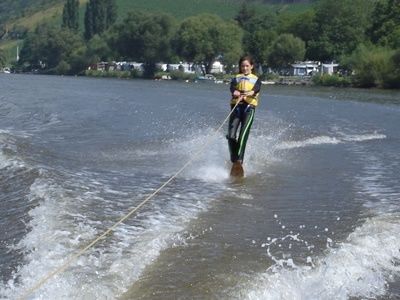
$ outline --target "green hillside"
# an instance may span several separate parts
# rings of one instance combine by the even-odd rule
[[[209,13],[216,14],[226,19],[235,17],[243,1],[233,0],[194,0],[190,1],[186,0],[148,0],[144,1],[118,0],[117,2],[120,14],[118,15],[123,16],[126,11],[131,10],[140,9],[152,12],[164,12],[169,13],[180,19],[191,16],[203,13]],[[253,5],[258,10],[279,10],[295,12],[297,11],[306,9],[310,7],[310,3],[286,4],[269,4],[265,2],[257,1],[249,1],[249,4]]]
[[[237,0],[190,0],[192,1],[184,0],[149,0],[143,1],[121,0],[117,0],[117,3],[120,17],[124,16],[125,13],[130,10],[144,10],[154,12],[165,12],[175,16],[179,19],[182,19],[186,17],[203,13],[211,13],[216,14],[226,19],[234,17],[237,13],[243,1]],[[258,10],[282,10],[294,12],[298,11],[302,11],[310,7],[310,3],[286,4],[271,4],[259,1],[249,1],[249,4],[253,6]]]
[[[7,62],[11,62],[16,60],[17,52],[18,45],[20,50],[22,46],[22,41],[20,40],[7,40],[9,41],[0,42],[0,48],[3,53],[5,56]]]
[[[63,3],[63,0],[0,0],[0,25],[11,20],[25,16],[28,16],[38,11],[46,9],[58,3]]]
[[[119,11],[119,16],[123,16],[125,11],[134,10],[143,10],[155,12],[164,12],[169,13],[180,19],[183,18],[201,13],[214,13],[226,18],[234,16],[239,6],[239,1],[235,0],[227,0],[223,1],[213,0],[194,0],[190,1],[186,0],[150,0],[142,1],[122,0],[118,0],[117,3]]]
[[[238,11],[243,1],[241,0],[145,0],[117,0],[118,12],[119,19],[122,19],[130,10],[142,10],[154,12],[166,12],[180,19],[190,16],[202,13],[211,13],[216,14],[224,18],[232,18]],[[18,6],[14,5],[14,10],[11,11],[8,19],[6,19],[3,11],[2,23],[10,29],[14,26],[22,26],[32,30],[38,23],[48,20],[56,21],[60,22],[62,11],[63,1],[59,0],[36,0],[38,4],[37,8],[33,3],[36,2],[31,0],[29,10],[18,11]],[[290,12],[300,12],[309,9],[311,4],[307,1],[294,1],[290,4],[285,4],[284,1],[271,1],[277,4],[268,3],[264,1],[248,1],[250,5],[254,6],[257,11],[268,10],[276,10]],[[88,0],[80,0],[81,6],[81,11],[80,15],[83,20],[85,8]],[[23,0],[12,0],[17,3]]]
[[[64,0],[1,0],[0,21],[0,49],[3,49],[7,57],[12,60],[15,56],[17,44],[21,45],[21,39],[17,42],[14,38],[10,36],[13,30],[17,32],[27,30],[33,30],[39,23],[48,22],[61,24],[61,18]],[[150,12],[164,12],[172,15],[178,19],[181,20],[187,17],[203,13],[215,14],[225,19],[231,19],[237,14],[244,0],[138,0],[117,0],[118,14],[118,20],[122,20],[129,11],[142,10]],[[314,1],[302,0],[247,0],[248,4],[253,7],[259,12],[270,10],[282,12],[297,13],[310,9]],[[80,0],[80,27],[83,32],[83,22],[86,5],[89,0]]]
[[[213,13],[227,17],[231,17],[235,13],[235,9],[244,1],[250,4],[253,4],[261,8],[266,5],[273,5],[276,7],[282,7],[286,6],[290,10],[305,7],[317,0],[226,0],[151,0],[143,1],[139,0],[117,0],[118,5],[122,16],[128,11],[134,9],[142,9],[146,10],[167,12],[179,18],[183,18],[187,16],[206,12]],[[62,5],[66,0],[0,0],[0,25],[7,23],[13,20],[30,16],[41,11],[45,11],[51,7]],[[88,0],[81,0],[81,4],[83,7]]]

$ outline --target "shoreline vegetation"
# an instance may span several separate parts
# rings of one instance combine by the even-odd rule
[[[333,74],[334,75],[323,74],[325,75],[303,76],[285,76],[273,75],[265,76],[261,75],[262,84],[267,85],[295,85],[308,86],[312,85],[319,86],[350,87],[357,87],[352,85],[350,78]],[[194,82],[205,81],[217,83],[229,83],[233,75],[229,74],[213,74],[207,79],[192,73],[187,73],[176,71],[171,72],[157,72],[152,80],[170,80],[190,82]],[[110,70],[106,71],[92,70],[86,70],[83,76],[94,77],[128,79],[146,79],[138,71],[120,71]]]
[[[204,76],[198,76],[195,74],[191,74],[180,72],[160,72],[153,78],[144,77],[138,72],[108,70],[110,71],[88,70],[81,74],[77,74],[73,75],[69,74],[42,73],[36,72],[9,72],[8,69],[5,73],[0,71],[0,74],[4,73],[9,74],[34,75],[50,75],[57,76],[98,78],[109,79],[134,80],[174,81],[190,83],[229,84],[233,74],[215,74],[214,78],[209,78],[205,79]],[[347,88],[388,91],[400,91],[400,89],[385,89],[374,86],[372,87],[362,87],[352,84],[350,78],[333,74],[334,75],[323,74],[325,75],[303,76],[292,76],[288,75],[282,76],[275,76],[272,78],[266,79],[261,76],[261,82],[263,85],[274,86],[321,87],[342,88]]]
[[[35,28],[9,28],[0,25],[0,68],[9,67],[12,72],[103,77],[162,79],[193,81],[202,80],[226,81],[234,71],[237,60],[243,54],[251,55],[259,65],[259,77],[267,84],[331,86],[365,88],[400,89],[400,5],[398,1],[384,0],[380,1],[372,0],[323,0],[307,1],[309,7],[301,12],[280,11],[266,5],[259,9],[250,1],[231,0],[238,5],[230,18],[222,18],[217,11],[210,13],[201,12],[200,3],[197,12],[182,18],[160,11],[130,10],[121,15],[121,0],[88,0],[83,6],[76,0],[65,0],[62,17],[58,22],[43,22]],[[142,67],[128,65],[120,70],[108,70],[103,66],[101,72],[93,71],[92,66],[114,61],[119,62],[140,62]],[[175,72],[175,68],[158,68],[156,61],[175,65],[179,62],[190,62],[193,66],[181,68],[186,72]],[[5,50],[4,41],[20,40],[13,51]],[[216,61],[224,68],[216,70],[227,74],[208,75],[215,72],[213,65]],[[304,66],[304,62],[317,62],[322,67],[317,69],[312,64]],[[10,53],[14,53],[15,60],[10,63]],[[168,71],[167,75],[159,70]]]
[[[46,73],[37,73],[33,72],[19,73],[23,74],[54,75],[65,76],[77,76],[82,77],[105,78],[127,79],[131,80],[140,79],[146,80],[167,81],[199,82],[207,82],[219,84],[223,83],[228,84],[233,76],[232,74],[214,74],[207,78],[191,73],[186,73],[177,71],[173,72],[159,72],[155,74],[154,78],[149,78],[142,76],[141,72],[133,71],[123,71],[109,70],[105,71],[97,70],[86,70],[83,74],[77,75],[70,75]],[[350,79],[346,77],[335,75],[326,75],[302,76],[261,76],[261,81],[263,85],[284,85],[307,86],[322,86],[345,87],[349,87],[358,88],[352,85]]]
[[[224,73],[216,74],[207,74],[210,76],[199,76],[198,74],[181,72],[180,71],[164,72],[157,72],[153,78],[149,78],[145,76],[140,72],[136,70],[131,71],[111,70],[87,70],[80,74],[59,74],[52,72],[13,72],[8,68],[4,68],[0,73],[4,73],[8,74],[12,73],[19,74],[69,76],[89,77],[98,78],[106,78],[127,79],[132,80],[137,79],[152,80],[194,82],[207,82],[219,84],[223,83],[228,84],[230,81],[233,75]],[[288,75],[282,76],[269,74],[268,76],[262,75],[260,77],[263,85],[279,85],[312,86],[325,86],[338,87],[365,88],[352,84],[351,78],[348,76],[342,76],[335,74],[330,75],[328,74],[308,76],[294,76]]]

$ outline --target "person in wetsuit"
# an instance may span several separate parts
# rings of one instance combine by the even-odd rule
[[[239,102],[235,109],[230,116],[227,136],[230,154],[231,163],[243,163],[244,156],[246,145],[252,124],[254,119],[255,109],[258,104],[258,98],[261,86],[261,81],[257,76],[253,74],[254,62],[250,56],[242,56],[239,61],[239,74],[232,78],[230,86],[230,90],[232,95],[231,104],[231,109],[233,109],[236,103]]]

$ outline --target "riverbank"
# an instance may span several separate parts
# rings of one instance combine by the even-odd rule
[[[23,73],[19,72],[13,72],[13,70],[9,70],[2,73],[23,74],[48,75],[73,76],[78,76],[100,78],[136,79],[171,81],[198,82],[207,82],[219,84],[229,84],[230,81],[233,75],[229,74],[217,74],[209,76],[199,76],[193,73],[173,72],[157,72],[153,78],[146,78],[139,72],[135,70],[131,71],[122,71],[110,70],[106,71],[94,70],[88,70],[81,74],[75,75],[68,75],[49,73],[48,72],[44,73],[37,70],[30,72]],[[379,86],[365,87],[361,87],[353,84],[350,76],[331,75],[325,74],[324,75],[304,76],[282,76],[270,78],[262,80],[263,85],[306,86],[344,87],[349,88],[364,89],[362,88],[385,90],[393,90],[398,91],[400,88],[391,88]]]
[[[314,85],[317,86],[351,87],[357,88],[352,83],[350,77],[333,74],[334,75],[323,74],[325,75],[303,76],[277,76],[269,77],[268,74],[266,80],[262,78],[266,76],[260,76],[264,85],[285,85],[308,86]],[[172,80],[190,82],[213,82],[218,84],[225,83],[229,83],[233,75],[231,74],[207,74],[204,76],[200,76],[193,73],[188,73],[176,71],[171,72],[157,72],[153,79],[158,80]],[[139,71],[119,71],[111,70],[105,71],[89,70],[85,72],[85,76],[96,77],[128,78],[144,78]]]

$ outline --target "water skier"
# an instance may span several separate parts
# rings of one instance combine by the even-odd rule
[[[258,98],[261,86],[261,81],[254,73],[253,75],[254,63],[252,57],[248,56],[242,56],[239,61],[239,73],[232,78],[230,86],[230,90],[232,95],[231,104],[231,110],[239,102],[235,109],[230,116],[227,136],[230,154],[230,159],[233,164],[232,168],[231,175],[236,176],[243,176],[243,170],[242,166],[246,145],[252,124],[254,119],[255,109],[258,104]],[[241,128],[238,135],[239,126]]]

